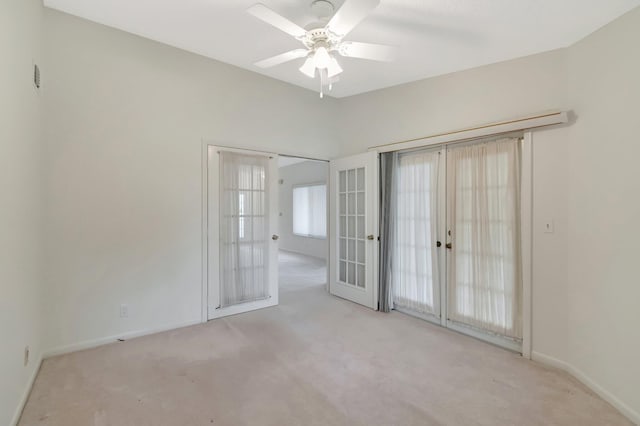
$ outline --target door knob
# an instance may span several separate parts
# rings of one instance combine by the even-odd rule
[[[441,247],[442,245],[441,241],[437,241],[436,243],[436,247]]]
[[[447,243],[446,246],[447,249],[452,249],[452,243]]]
[[[279,236],[274,234],[273,236],[272,234],[272,240],[277,241],[279,238]]]

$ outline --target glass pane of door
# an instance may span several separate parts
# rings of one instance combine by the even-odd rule
[[[447,155],[448,226],[451,236],[451,248],[448,252],[448,319],[456,323],[516,340],[522,339],[522,285],[520,247],[520,146],[517,137],[449,149]]]
[[[338,279],[341,283],[362,288],[366,287],[365,248],[365,183],[366,175],[364,166],[339,171],[339,184],[338,205],[339,217],[338,231],[339,241],[339,268]]]
[[[439,178],[440,151],[429,151],[413,152],[399,155],[396,166],[395,194],[396,216],[393,248],[394,252],[393,285],[393,298],[395,307],[421,314],[431,314],[438,317],[440,313],[439,265],[437,248],[439,195]]]
[[[230,152],[220,152],[220,193],[221,197],[220,212],[220,307],[224,307],[269,298],[269,277],[268,273],[269,255],[269,210],[267,193],[268,187],[268,157],[256,155],[249,155]]]

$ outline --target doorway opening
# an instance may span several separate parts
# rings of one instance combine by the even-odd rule
[[[285,156],[273,153],[207,144],[203,145],[203,288],[203,321],[279,305],[281,289],[286,297],[296,293],[300,295],[328,293],[328,272],[327,261],[329,253],[328,232],[328,189],[329,161]]]
[[[278,256],[279,284],[280,296],[285,300],[290,297],[295,298],[298,292],[318,290],[326,291],[328,279],[328,256],[329,252],[328,223],[329,163],[325,161],[285,156],[280,156],[278,162],[279,179],[278,184],[279,191],[278,204],[279,251]]]

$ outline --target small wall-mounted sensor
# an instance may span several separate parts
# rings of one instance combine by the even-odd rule
[[[33,78],[35,87],[39,89],[41,84],[41,81],[40,70],[37,64],[34,64],[34,71]]]

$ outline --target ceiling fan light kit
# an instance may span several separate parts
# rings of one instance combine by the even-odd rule
[[[302,73],[310,78],[315,78],[318,74],[320,81],[320,97],[323,97],[325,86],[331,90],[332,84],[338,81],[338,77],[343,71],[335,55],[347,57],[381,61],[390,61],[393,57],[393,50],[388,46],[376,44],[343,41],[344,37],[374,9],[378,6],[380,0],[346,0],[342,7],[338,10],[324,27],[306,30],[260,3],[254,5],[247,9],[248,13],[292,36],[302,43],[305,48],[293,50],[255,63],[257,67],[268,68],[297,59],[306,58],[305,62],[299,69]],[[311,4],[311,8],[320,21],[325,21],[333,14],[334,6],[329,0],[316,0]]]
[[[315,78],[316,70],[316,66],[312,55],[308,56],[304,63],[299,69],[301,72],[311,78]]]
[[[331,57],[327,67],[328,75],[329,79],[330,78],[334,77],[343,72],[342,68],[335,57]]]

